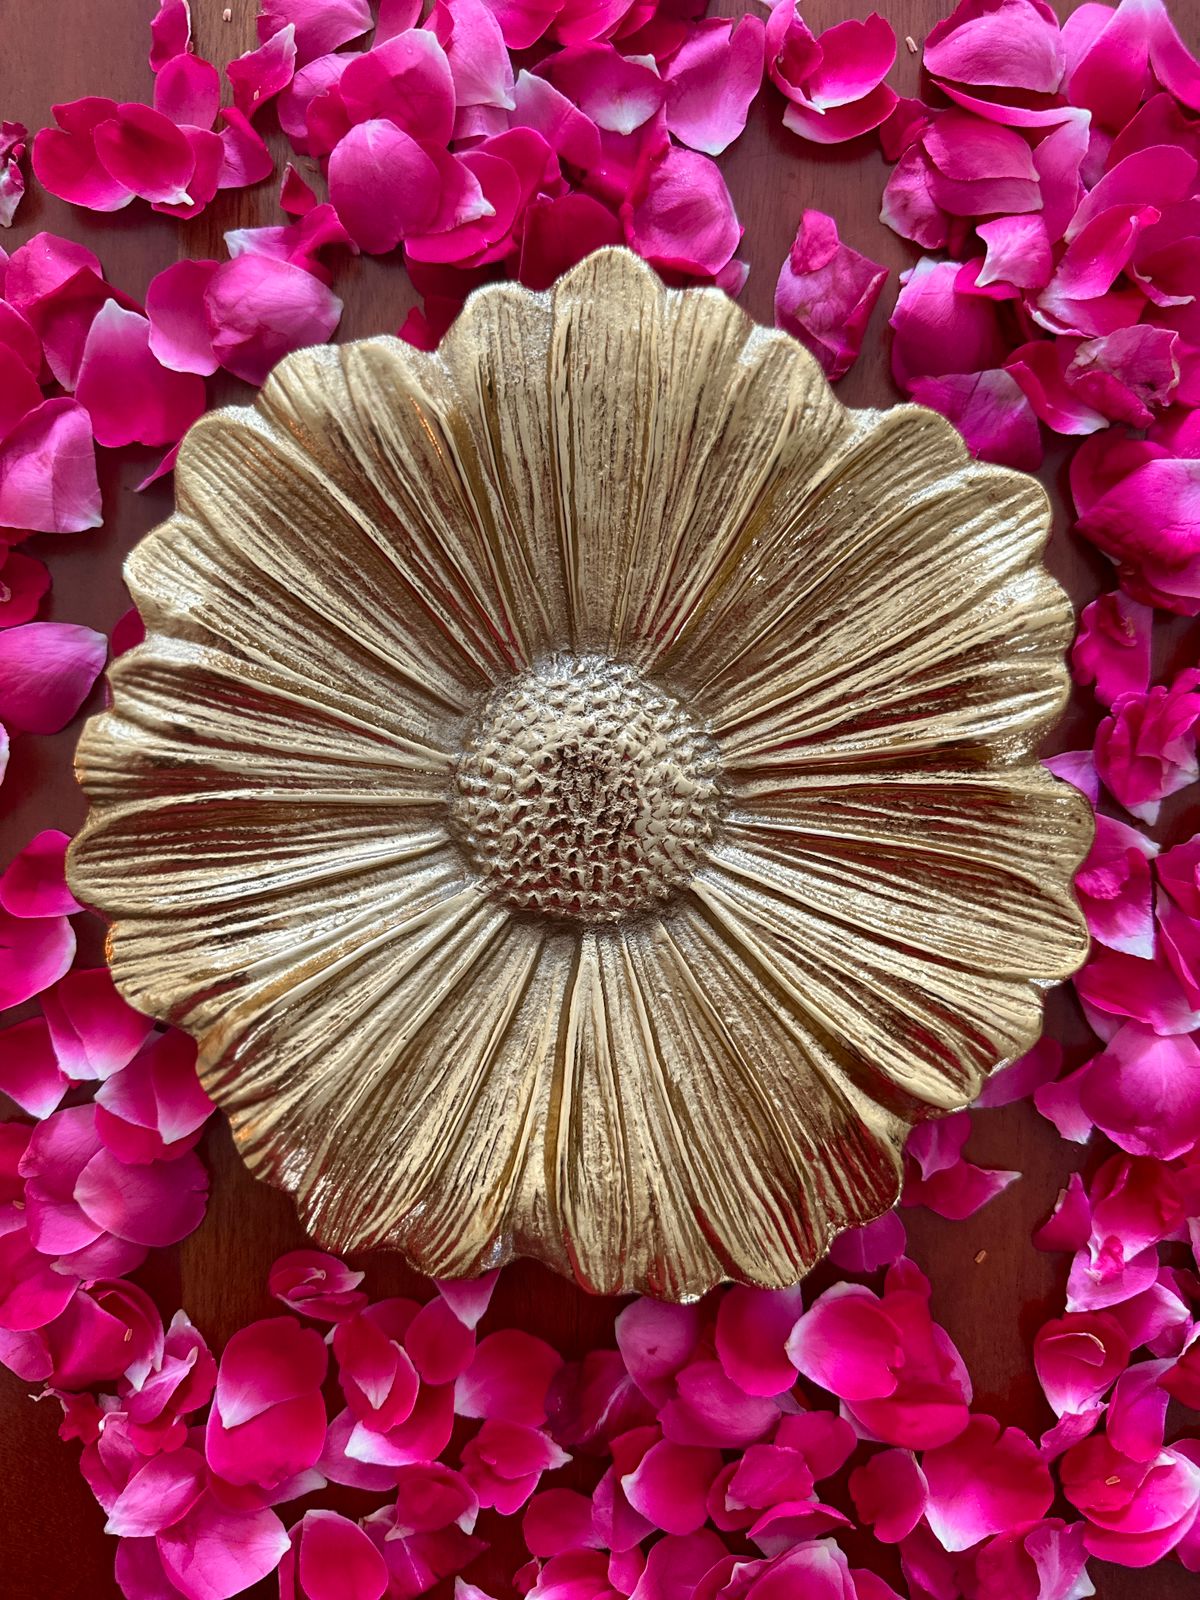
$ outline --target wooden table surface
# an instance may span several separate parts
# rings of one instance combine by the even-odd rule
[[[1032,1373],[1029,1342],[1040,1321],[1061,1309],[1066,1261],[1036,1252],[1029,1239],[1079,1155],[1026,1105],[978,1115],[968,1153],[986,1165],[1021,1169],[1024,1178],[968,1222],[950,1223],[923,1211],[905,1213],[912,1253],[934,1282],[933,1310],[960,1347],[974,1378],[976,1408],[1038,1433],[1051,1419]],[[757,319],[771,322],[774,282],[804,207],[832,213],[847,242],[899,272],[918,255],[877,220],[886,170],[876,143],[868,139],[826,150],[799,141],[782,127],[783,100],[769,86],[758,96],[746,133],[720,161],[746,231],[741,253],[752,265],[742,302]],[[0,1368],[0,1595],[6,1600],[103,1600],[118,1594],[111,1575],[114,1542],[102,1534],[103,1517],[76,1469],[77,1446],[58,1441],[59,1407],[31,1402],[26,1386]],[[177,1249],[160,1252],[138,1275],[168,1317],[181,1304],[217,1348],[236,1327],[273,1309],[264,1291],[268,1266],[279,1253],[305,1242],[289,1201],[246,1175],[223,1128],[210,1133],[204,1148],[212,1173],[212,1199],[204,1225]],[[147,27],[155,0],[1,0],[0,114],[36,129],[50,121],[50,104],[100,92],[122,101],[151,99]],[[219,257],[227,229],[279,221],[276,183],[219,196],[201,217],[185,223],[153,214],[140,201],[112,217],[94,216],[34,191],[3,244],[10,249],[43,228],[77,239],[96,250],[112,283],[140,297],[151,277],[177,257]],[[104,528],[76,536],[43,536],[29,545],[53,571],[51,616],[108,630],[129,604],[119,575],[123,556],[170,508],[170,480],[139,496],[133,489],[159,452],[130,450],[102,454]],[[0,862],[48,825],[74,831],[84,810],[69,764],[79,722],[57,737],[17,739],[4,791]],[[589,1298],[541,1269],[520,1265],[503,1274],[488,1324],[524,1326],[571,1355],[608,1340],[618,1302]],[[338,338],[396,331],[413,300],[406,274],[394,259],[349,259],[339,265],[335,288],[346,304]],[[1049,457],[1044,477],[1058,510],[1050,563],[1079,606],[1111,583],[1106,563],[1068,533],[1062,451]],[[192,0],[196,47],[219,65],[254,45],[255,0]],[[897,397],[888,374],[886,321],[898,287],[894,273],[871,322],[862,357],[838,389],[847,404],[887,405]],[[1092,1563],[1101,1600],[1180,1600],[1196,1593],[1197,1579],[1175,1565],[1140,1573]],[[949,7],[938,0],[876,0],[902,42],[893,81],[904,93],[916,91],[919,57],[908,50]],[[1088,1033],[1068,996],[1053,1000],[1050,1024],[1074,1062],[1088,1054]],[[364,1262],[375,1294],[402,1292],[414,1280],[396,1260],[381,1257]],[[1053,748],[1077,748],[1090,734],[1093,713],[1083,696],[1055,737]],[[814,29],[870,7],[813,0],[804,13]],[[1175,14],[1186,34],[1200,33],[1199,0],[1177,0]],[[98,923],[80,936],[85,960],[102,959]],[[240,399],[244,387],[229,378],[213,385],[218,399]],[[1173,629],[1166,648],[1178,660],[1187,646],[1183,629]],[[872,1553],[860,1545],[851,1558],[869,1565]],[[270,1581],[253,1593],[277,1593]],[[486,1583],[485,1564],[471,1574]]]

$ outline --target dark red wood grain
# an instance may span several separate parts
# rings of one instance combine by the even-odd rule
[[[975,1380],[977,1407],[1037,1432],[1051,1420],[1033,1376],[1028,1350],[1036,1325],[1061,1307],[1065,1262],[1035,1252],[1029,1240],[1079,1153],[1025,1106],[979,1116],[969,1153],[985,1164],[1021,1170],[1024,1178],[969,1222],[949,1223],[922,1212],[906,1213],[913,1253],[934,1283],[934,1310],[960,1346]],[[6,1600],[103,1600],[117,1593],[112,1578],[113,1541],[102,1534],[103,1517],[77,1471],[78,1447],[59,1442],[57,1404],[33,1404],[24,1385],[0,1370],[0,1595]],[[877,221],[885,169],[877,145],[865,140],[827,151],[801,143],[782,128],[780,99],[768,88],[757,101],[746,134],[721,161],[747,233],[742,251],[753,269],[742,301],[757,319],[771,321],[774,281],[804,207],[831,212],[848,242],[899,271],[917,255]],[[50,104],[91,93],[148,101],[152,83],[146,59],[152,0],[0,0],[0,114],[37,128],[50,120]],[[289,1201],[247,1177],[222,1128],[207,1139],[214,1188],[207,1219],[197,1233],[138,1274],[167,1315],[182,1304],[216,1347],[241,1323],[272,1310],[264,1292],[267,1268],[278,1253],[304,1242]],[[274,185],[223,196],[200,218],[181,224],[136,204],[113,217],[93,217],[40,194],[26,198],[7,248],[44,228],[81,240],[99,253],[110,281],[139,296],[153,274],[178,256],[218,256],[226,229],[279,220]],[[119,574],[122,555],[170,509],[170,480],[139,496],[133,489],[157,454],[126,450],[102,463],[105,527],[83,535],[39,538],[32,547],[51,565],[54,588],[48,615],[109,629],[128,604]],[[14,740],[0,831],[0,861],[44,826],[77,827],[83,810],[70,767],[78,723],[58,737]],[[540,1269],[520,1265],[504,1274],[488,1321],[536,1331],[570,1355],[608,1339],[617,1303],[590,1298]],[[413,299],[404,273],[391,259],[346,261],[335,285],[347,304],[339,338],[396,330]],[[1080,605],[1106,585],[1106,564],[1066,532],[1060,451],[1044,472],[1058,512],[1050,563]],[[198,49],[221,64],[254,43],[254,0],[192,0]],[[886,320],[897,286],[894,275],[870,326],[863,357],[838,390],[850,405],[887,405],[896,398],[887,371]],[[1095,1565],[1096,1588],[1104,1600],[1179,1600],[1196,1592],[1197,1579],[1170,1565],[1146,1574]],[[903,42],[920,40],[947,7],[938,0],[875,0],[902,39],[896,84],[913,93],[920,59]],[[1075,1059],[1087,1050],[1087,1032],[1065,995],[1054,1001],[1050,1022]],[[399,1292],[414,1281],[394,1258],[364,1262],[375,1294]],[[1092,714],[1083,700],[1072,708],[1055,744],[1073,749],[1089,735]],[[868,7],[815,0],[804,9],[814,27]],[[1186,33],[1200,33],[1200,4],[1184,0],[1175,12]],[[1176,657],[1189,648],[1184,629],[1169,631],[1165,647]],[[84,934],[85,955],[100,959],[100,928]],[[240,397],[241,386],[228,380],[218,398]],[[488,1583],[483,1562],[471,1576]]]

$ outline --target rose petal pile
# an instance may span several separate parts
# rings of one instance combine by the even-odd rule
[[[128,1274],[201,1223],[208,1179],[196,1150],[210,1113],[190,1041],[129,1009],[103,969],[74,965],[80,909],[64,882],[65,833],[43,829],[0,872],[0,1010],[0,1088],[18,1114],[0,1124],[0,1360],[57,1399],[116,1546],[116,1582],[129,1600],[226,1600],[274,1573],[281,1600],[406,1600],[452,1582],[457,1600],[492,1600],[492,1588],[550,1600],[1083,1600],[1089,1555],[1138,1568],[1169,1559],[1200,1568],[1200,1328],[1200,834],[1194,834],[1200,665],[1156,666],[1155,611],[1200,611],[1200,323],[1200,72],[1158,0],[1082,5],[1061,28],[1045,0],[966,0],[924,40],[930,102],[900,100],[887,82],[896,38],[879,15],[813,32],[790,0],[736,21],[650,0],[438,0],[427,15],[411,0],[263,0],[257,46],[220,74],[193,51],[188,0],[162,0],[151,27],[152,104],[77,100],[34,138],[33,170],[47,188],[101,213],[142,201],[176,219],[274,171],[255,117],[270,101],[296,156],[281,175],[279,224],[229,232],[225,259],[184,259],[156,275],[140,303],[109,284],[91,250],[44,233],[0,260],[0,754],[67,726],[90,695],[110,645],[91,628],[41,619],[48,568],[18,546],[30,532],[84,533],[102,522],[95,449],[173,448],[207,400],[205,379],[220,369],[257,384],[286,351],[332,337],[342,309],[332,285],[348,251],[399,252],[424,302],[403,332],[432,346],[474,285],[506,276],[540,289],[599,243],[627,242],[672,282],[741,288],[740,228],[716,158],[738,137],[765,76],[789,130],[819,144],[877,135],[891,163],[882,217],[927,252],[906,277],[893,319],[893,372],[907,394],[946,413],[985,458],[1035,468],[1047,429],[1077,441],[1069,472],[1079,531],[1111,560],[1117,585],[1083,610],[1071,666],[1096,703],[1095,745],[1051,761],[1097,808],[1096,841],[1077,878],[1094,951],[1073,985],[1094,1043],[1069,1052],[1049,1037],[992,1077],[975,1108],[917,1130],[906,1149],[903,1204],[966,1219],[1020,1178],[967,1157],[973,1119],[1028,1098],[1082,1160],[1034,1242],[1060,1256],[1064,1303],[1030,1341],[1046,1410],[1036,1439],[981,1407],[895,1212],[835,1240],[825,1291],[727,1288],[690,1307],[635,1300],[616,1317],[615,1344],[571,1361],[488,1310],[496,1275],[407,1299],[374,1297],[363,1273],[315,1248],[285,1255],[268,1278],[279,1311],[239,1330],[217,1354],[182,1310],[169,1323]],[[775,317],[837,378],[854,362],[887,274],[810,208],[778,276]],[[0,223],[21,198],[24,128],[0,126]],[[132,615],[113,630],[114,655],[141,637]],[[312,1506],[330,1483],[352,1513]]]

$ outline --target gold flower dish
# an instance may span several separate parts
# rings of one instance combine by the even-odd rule
[[[201,1071],[252,1171],[293,1194],[315,1239],[336,1250],[396,1249],[430,1275],[469,1275],[526,1254],[597,1290],[692,1298],[724,1278],[782,1286],[806,1272],[836,1232],[894,1204],[908,1126],[969,1102],[988,1071],[1036,1039],[1045,989],[1079,966],[1087,941],[1070,882],[1091,834],[1086,803],[1035,761],[1035,744],[1063,704],[1070,606],[1040,563],[1049,508],[1034,480],[970,460],[950,424],[920,407],[849,413],[793,339],[755,325],[717,290],[670,291],[628,252],[593,255],[545,295],[499,285],[475,293],[435,355],[387,338],[302,352],[281,363],[251,408],[214,411],[191,429],[177,464],[177,512],[134,550],[126,572],[149,636],[111,667],[112,707],[88,723],[77,760],[92,811],[70,857],[73,889],[111,919],[111,969],[130,1003],[197,1036]]]

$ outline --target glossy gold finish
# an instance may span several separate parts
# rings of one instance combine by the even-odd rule
[[[784,1285],[816,1262],[835,1230],[867,1221],[894,1203],[908,1125],[967,1103],[993,1065],[1024,1050],[1038,1035],[1044,989],[1079,966],[1087,941],[1070,882],[1091,833],[1086,804],[1034,760],[1035,743],[1063,704],[1070,605],[1040,564],[1049,508],[1032,479],[971,461],[948,423],[920,408],[848,413],[798,343],[749,322],[719,291],[669,291],[628,252],[601,251],[541,296],[508,285],[479,291],[433,356],[389,338],[303,352],[281,363],[254,407],[210,413],[187,436],[176,472],[177,512],[133,552],[127,574],[149,637],[110,670],[114,707],[89,722],[78,757],[92,812],[70,855],[74,891],[112,918],[112,972],[131,1003],[198,1036],[202,1072],[253,1171],[294,1194],[315,1237],[334,1249],[396,1248],[429,1274],[464,1275],[532,1254],[597,1290],[693,1297],[723,1278]]]

